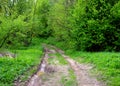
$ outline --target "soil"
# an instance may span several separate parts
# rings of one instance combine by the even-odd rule
[[[89,66],[85,64],[80,64],[74,60],[69,57],[70,56],[65,55],[63,51],[53,46],[48,46],[44,45],[44,55],[37,72],[29,81],[27,85],[28,86],[65,86],[61,81],[62,77],[70,78],[69,77],[69,69],[72,69],[74,72],[76,76],[77,84],[77,86],[104,86],[106,85],[96,79],[95,77],[91,76],[90,75],[90,70],[92,70],[92,66]],[[62,56],[61,58],[63,57],[68,63],[67,65],[63,65],[57,64],[55,64],[60,62],[58,61],[54,61],[54,64],[49,64],[48,59],[51,58],[53,59],[58,57],[53,56],[55,57],[50,57],[49,54],[56,54],[54,53],[58,53]]]

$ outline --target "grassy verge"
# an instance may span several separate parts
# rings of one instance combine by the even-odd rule
[[[68,54],[75,60],[79,62],[81,62],[90,63],[94,65],[94,70],[93,70],[96,75],[99,75],[98,78],[101,79],[101,80],[106,82],[108,86],[120,86],[120,53],[108,52],[95,52],[97,53],[93,52],[95,53],[85,52],[69,51],[67,51],[67,55]]]
[[[14,80],[15,80],[22,75],[30,68],[39,64],[41,55],[42,55],[42,48],[40,44],[38,44],[38,45],[34,42],[31,46],[23,49],[15,50],[17,53],[17,57],[15,58],[7,58],[9,57],[0,58],[0,86],[13,86],[13,84]],[[37,41],[38,43],[42,42],[36,39],[32,40],[35,41]]]

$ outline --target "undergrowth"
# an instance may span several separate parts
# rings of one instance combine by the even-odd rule
[[[105,84],[106,82],[108,86],[120,86],[120,81],[119,83],[120,79],[120,53],[110,52],[84,52],[72,51],[68,50],[67,53],[68,54],[75,60],[81,63],[82,62],[89,64],[89,63],[94,65],[94,69],[93,69],[92,73],[96,73],[94,74],[97,75],[98,79],[99,79],[105,82]]]
[[[42,55],[42,52],[41,41],[40,41],[37,39],[33,39],[33,42],[31,46],[26,48],[24,48],[17,50],[8,50],[11,51],[15,51],[17,52],[17,56],[16,58],[12,58],[6,57],[0,58],[0,86],[13,86],[14,80],[15,80],[22,75],[30,68],[39,64],[41,55]]]

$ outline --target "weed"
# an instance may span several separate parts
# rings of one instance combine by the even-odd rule
[[[120,86],[120,82],[119,84],[120,78],[120,53],[108,52],[91,52],[93,53],[89,52],[83,52],[73,51],[75,52],[68,50],[70,51],[65,52],[68,54],[75,60],[81,63],[82,62],[94,64],[94,70],[93,68],[94,73],[98,74],[100,76],[99,79],[106,82],[108,85],[109,86]],[[96,72],[94,71],[97,70]]]
[[[21,50],[22,49],[18,50],[15,50],[17,52],[17,57],[15,58],[10,58],[4,57],[6,58],[0,58],[0,86],[12,86],[14,81],[15,80],[22,75],[23,77],[23,73],[24,75],[26,71],[32,67],[38,65],[40,61],[40,58],[42,54],[42,48],[40,44],[38,45],[35,43],[32,43],[36,45],[33,45],[27,48],[25,48]],[[29,71],[31,72],[30,74],[31,76],[34,71],[35,70],[33,70]],[[27,74],[26,77],[22,78],[23,81],[27,79]],[[14,50],[10,50],[10,51],[14,51]]]

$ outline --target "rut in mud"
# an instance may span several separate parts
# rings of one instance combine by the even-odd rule
[[[39,68],[37,73],[32,77],[27,85],[28,86],[105,86],[105,85],[98,81],[94,78],[89,75],[89,70],[93,68],[90,66],[85,65],[77,63],[77,62],[72,59],[68,56],[65,55],[63,51],[53,46],[50,46],[44,45],[44,55]],[[76,77],[73,79],[71,79],[71,76],[70,70],[73,70],[73,74],[72,78],[74,76]],[[59,57],[57,54],[55,53],[59,53]],[[62,59],[62,60],[59,59],[63,58]],[[65,64],[62,63],[65,62]]]

